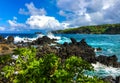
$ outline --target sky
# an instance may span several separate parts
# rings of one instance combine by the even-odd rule
[[[55,30],[64,29],[82,26],[91,25],[107,24],[114,23],[120,23],[120,9],[119,4],[120,6],[120,0],[1,0],[0,3],[0,32],[27,32],[44,31],[48,31]]]

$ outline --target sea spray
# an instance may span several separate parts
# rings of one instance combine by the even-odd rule
[[[62,37],[61,39],[57,41],[59,44],[63,44],[65,42],[70,43],[72,41],[70,39],[66,37]]]
[[[15,44],[17,42],[25,41],[23,42],[31,42],[37,39],[37,38],[41,38],[46,35],[42,34],[37,34],[36,36],[32,38],[28,37],[24,37],[16,36],[15,35],[14,40]],[[55,39],[60,40],[62,38],[58,36],[55,36],[51,33],[49,33],[45,36],[47,36],[51,39]],[[7,40],[7,37],[6,38]]]
[[[94,75],[101,77],[112,76],[113,77],[120,76],[120,68],[116,68],[109,66],[104,65],[98,62],[96,64],[92,64],[95,70]]]
[[[55,39],[60,40],[62,38],[60,36],[56,36],[50,32],[46,34],[48,35],[47,36],[51,39]]]

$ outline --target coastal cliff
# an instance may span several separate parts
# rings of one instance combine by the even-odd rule
[[[102,25],[98,25],[88,26],[83,26],[76,28],[71,28],[63,30],[52,31],[54,32],[52,33],[58,34],[62,34],[60,33],[65,34],[120,34],[120,24],[106,24]]]

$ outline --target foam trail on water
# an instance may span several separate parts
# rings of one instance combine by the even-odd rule
[[[114,46],[114,44],[113,43],[109,43],[101,42],[102,43],[98,42],[100,43],[96,42],[94,43],[89,43],[90,45],[95,46]]]
[[[104,77],[108,76],[112,76],[115,77],[120,75],[120,68],[116,68],[109,66],[104,65],[98,62],[95,64],[91,64],[93,65],[95,70],[96,70],[95,75],[102,77],[104,76]]]

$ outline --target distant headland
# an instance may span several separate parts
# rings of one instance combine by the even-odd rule
[[[71,28],[62,30],[53,31],[53,33],[58,34],[60,33],[65,34],[120,34],[120,24],[105,24],[101,25],[95,25],[91,26],[93,25],[89,26],[83,26],[75,28]]]

